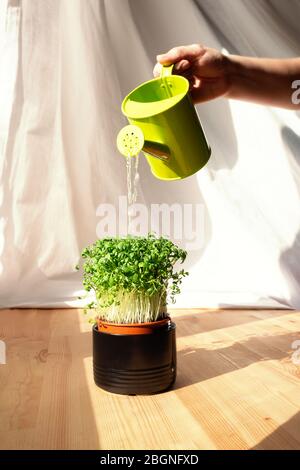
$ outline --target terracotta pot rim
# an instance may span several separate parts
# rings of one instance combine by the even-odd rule
[[[160,328],[171,324],[171,319],[168,315],[166,318],[154,322],[134,323],[129,324],[123,323],[124,324],[110,322],[106,322],[102,320],[98,319],[96,324],[99,332],[118,335],[139,335],[150,334],[156,331]]]
[[[119,323],[104,321],[106,320],[97,319],[97,323],[99,326],[99,323],[110,326],[118,327],[122,328],[123,327],[149,327],[162,324],[172,320],[171,319],[171,318],[168,314],[168,316],[160,320],[159,320],[152,322],[132,323]]]

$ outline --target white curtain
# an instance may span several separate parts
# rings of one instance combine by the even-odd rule
[[[155,55],[177,45],[198,42],[234,53],[257,56],[282,57],[299,56],[300,32],[300,0],[255,0],[0,0],[0,150],[1,154],[0,231],[1,306],[77,306],[77,294],[81,290],[80,274],[74,271],[82,248],[96,239],[96,228],[100,218],[96,207],[107,202],[118,208],[119,196],[126,194],[126,174],[124,160],[117,152],[115,142],[117,132],[126,123],[119,109],[123,96],[140,83],[151,78]],[[156,203],[202,204],[204,211],[200,228],[204,236],[201,246],[190,251],[186,266],[190,272],[176,306],[195,307],[222,306],[246,306],[300,308],[300,117],[298,113],[241,102],[221,99],[197,107],[213,153],[208,165],[196,175],[183,181],[165,182],[154,179],[142,157],[139,201],[147,204]],[[182,239],[181,246],[190,246],[191,240]]]

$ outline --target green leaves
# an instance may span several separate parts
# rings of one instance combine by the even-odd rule
[[[82,253],[83,262],[83,285],[87,292],[94,291],[97,299],[97,306],[101,309],[101,315],[106,316],[105,311],[110,307],[121,306],[125,301],[125,296],[132,298],[136,304],[135,308],[145,309],[145,302],[153,308],[160,309],[166,302],[167,293],[173,302],[175,295],[179,293],[182,280],[187,274],[183,269],[175,273],[174,266],[177,261],[184,262],[187,253],[165,238],[150,234],[146,237],[128,236],[124,238],[104,238],[85,248]],[[153,298],[158,299],[153,303]]]

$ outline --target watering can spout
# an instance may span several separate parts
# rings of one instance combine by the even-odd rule
[[[145,141],[145,144],[143,148],[143,152],[151,157],[153,157],[163,161],[167,161],[169,160],[171,155],[170,150],[168,146],[164,144],[149,141]]]

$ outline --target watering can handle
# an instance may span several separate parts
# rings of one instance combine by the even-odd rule
[[[160,77],[161,78],[165,78],[172,75],[172,71],[174,66],[174,64],[173,64],[166,66],[162,66]]]

